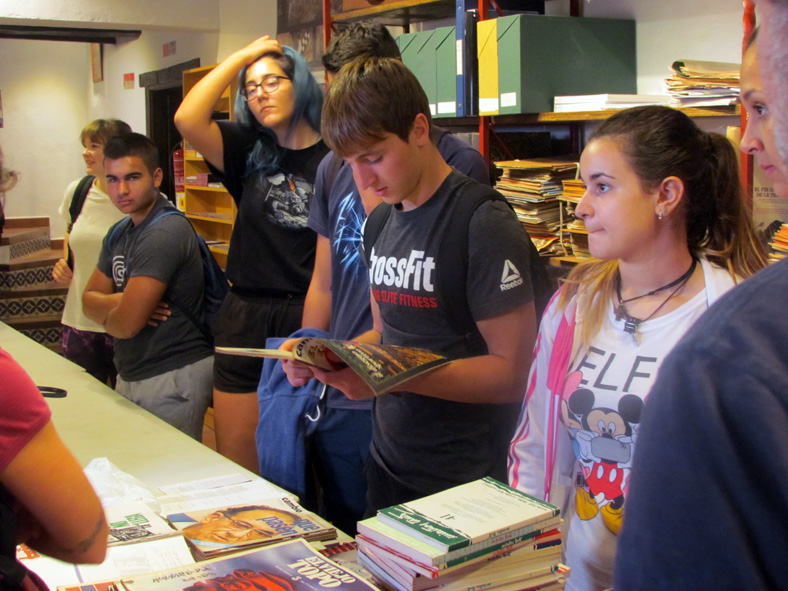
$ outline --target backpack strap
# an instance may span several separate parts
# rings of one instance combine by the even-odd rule
[[[198,327],[209,343],[213,343],[213,337],[210,330],[207,325],[188,310],[186,306],[181,305],[171,298],[170,303],[180,309],[183,313],[192,323]],[[163,218],[170,215],[179,215],[188,221],[185,215],[179,210],[172,208],[164,208],[148,225],[149,227]],[[188,223],[194,233],[200,254],[201,264],[204,264],[205,256],[204,247],[208,252],[208,256],[213,256],[207,248],[207,246],[198,234],[190,222]],[[203,291],[206,291],[204,285]],[[207,304],[203,302],[204,307]]]
[[[511,207],[504,197],[489,187],[473,181],[460,198],[455,199],[451,214],[451,223],[447,225],[438,250],[441,259],[442,271],[439,280],[439,295],[446,311],[448,322],[456,333],[464,335],[473,350],[480,350],[486,347],[484,340],[474,321],[467,298],[467,280],[469,264],[469,227],[471,218],[477,209],[484,203],[492,200],[504,202]],[[364,257],[368,262],[371,251],[391,213],[393,205],[382,203],[371,212],[365,223],[363,234]]]
[[[80,214],[87,196],[94,181],[95,177],[91,175],[86,175],[78,183],[73,194],[69,208],[70,222],[68,228],[69,233],[72,229],[74,224]]]
[[[363,230],[363,257],[365,261],[369,262],[369,255],[391,213],[393,206],[385,203],[381,203],[371,212],[364,223]]]
[[[74,191],[69,208],[70,221],[66,232],[70,234],[77,219],[80,214],[85,202],[87,196],[95,179],[93,175],[86,175],[78,183]],[[73,269],[73,253],[67,242],[67,256],[66,258],[69,268]]]
[[[451,327],[459,334],[463,334],[474,347],[487,348],[473,318],[468,300],[467,287],[469,264],[469,227],[472,216],[481,205],[488,201],[502,201],[511,207],[502,195],[479,183],[473,181],[461,197],[456,199],[451,212],[451,223],[447,226],[439,247],[439,252],[443,272],[439,275],[440,287],[439,291]]]

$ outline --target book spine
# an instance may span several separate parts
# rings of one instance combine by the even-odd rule
[[[466,552],[462,555],[449,558],[441,557],[442,562],[427,556],[418,555],[414,552],[406,553],[387,546],[384,542],[370,538],[361,534],[356,538],[360,548],[368,544],[374,552],[383,553],[392,560],[427,577],[434,578],[440,576],[445,570],[460,566],[467,566],[495,559],[497,556],[525,548],[530,545],[534,551],[549,546],[560,544],[560,540],[550,540],[542,542],[538,539],[544,532],[539,530],[500,543],[482,548],[477,548],[471,552]]]
[[[490,544],[480,544],[467,547],[460,552],[452,553],[437,559],[436,567],[440,570],[453,566],[471,561],[490,554],[502,551],[527,541],[532,540],[544,532],[546,528],[540,528],[527,532],[521,533],[511,538]],[[557,522],[549,527],[558,526]]]

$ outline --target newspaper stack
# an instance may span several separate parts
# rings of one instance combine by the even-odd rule
[[[504,172],[495,187],[509,202],[531,238],[539,253],[544,255],[564,254],[564,249],[561,244],[560,235],[563,213],[559,198],[563,191],[562,180],[573,179],[577,176],[578,166],[576,157],[569,156],[558,158],[541,158],[522,160],[499,161],[494,164]]]
[[[665,80],[671,98],[670,105],[674,107],[706,107],[735,105],[739,100],[740,80],[740,64],[721,62],[686,60],[677,60],[671,66],[673,72],[672,76]]]

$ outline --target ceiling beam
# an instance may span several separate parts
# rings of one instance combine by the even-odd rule
[[[117,44],[119,39],[128,40],[137,39],[141,34],[141,30],[132,30],[89,28],[32,26],[6,25],[0,25],[0,39],[14,39],[56,41],[64,41],[90,43]]]

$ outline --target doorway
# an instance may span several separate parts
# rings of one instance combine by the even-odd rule
[[[140,75],[140,85],[146,88],[146,108],[147,134],[159,150],[161,167],[164,173],[161,190],[172,202],[176,203],[173,163],[173,152],[181,146],[182,139],[174,124],[174,116],[182,100],[183,92],[182,76],[184,70],[199,67],[201,61],[197,58],[165,69]]]
[[[161,165],[164,175],[161,190],[174,204],[175,200],[175,192],[173,162],[173,152],[179,147],[182,140],[174,124],[174,115],[181,103],[183,91],[181,84],[167,88],[148,89],[148,131],[148,136],[159,150]]]

